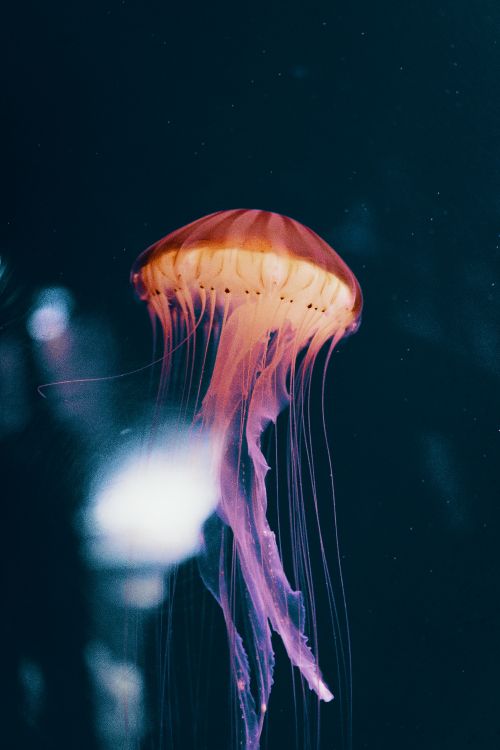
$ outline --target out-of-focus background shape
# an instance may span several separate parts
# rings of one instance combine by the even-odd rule
[[[203,444],[194,432],[183,435],[176,426],[160,437],[156,436],[156,443],[161,443],[161,448],[132,451],[115,459],[115,464],[110,470],[108,457],[105,469],[101,470],[84,522],[90,538],[90,552],[94,560],[128,566],[169,566],[195,554],[199,547],[200,530],[204,522],[213,512],[217,505],[218,495],[209,446]]]
[[[497,677],[499,664],[498,483],[500,354],[499,301],[500,7],[491,1],[354,3],[160,4],[135,0],[11,4],[4,12],[1,34],[3,185],[0,228],[0,426],[2,470],[2,621],[3,741],[8,748],[62,749],[171,748],[210,750],[226,747],[228,698],[227,649],[217,607],[201,590],[194,561],[172,564],[196,550],[196,528],[214,501],[209,485],[193,493],[205,503],[192,519],[173,513],[187,536],[173,529],[169,515],[179,484],[160,460],[158,481],[167,487],[164,509],[158,509],[156,441],[147,482],[139,482],[145,516],[136,516],[137,466],[142,468],[153,429],[167,429],[154,414],[159,366],[124,376],[154,359],[150,320],[129,286],[129,270],[138,253],[165,233],[208,212],[235,207],[258,207],[285,213],[312,227],[337,249],[358,276],[366,299],[362,327],[333,357],[326,393],[326,413],[333,454],[340,540],[353,643],[354,747],[361,750],[491,750],[500,744]],[[278,647],[278,668],[263,747],[293,746],[293,696]],[[322,750],[339,747],[337,707],[322,710]],[[319,452],[318,477],[328,495],[328,466]],[[117,491],[126,510],[114,526]],[[123,553],[128,544],[136,549],[135,567]],[[313,413],[319,414],[319,394],[314,392]],[[167,643],[177,656],[165,661]]]

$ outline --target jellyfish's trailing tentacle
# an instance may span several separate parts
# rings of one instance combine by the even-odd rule
[[[252,636],[250,644],[252,658],[255,668],[254,682],[258,697],[258,710],[256,710],[252,689],[249,660],[241,637],[236,628],[233,615],[233,606],[228,591],[235,582],[231,578],[227,557],[228,526],[216,514],[206,522],[203,534],[203,544],[198,560],[198,564],[203,581],[222,609],[228,633],[231,657],[231,667],[243,719],[243,731],[246,750],[258,750],[260,737],[271,690],[274,665],[274,656],[271,643],[271,633],[266,612],[257,597],[253,598],[247,588],[245,599],[247,606],[246,613]]]
[[[241,728],[243,732],[244,747],[248,750],[258,750],[264,712],[261,703],[259,719],[256,712],[255,702],[251,689],[251,679],[249,661],[241,637],[236,628],[232,612],[232,607],[227,587],[231,582],[227,580],[228,568],[226,557],[227,535],[228,537],[227,525],[216,514],[208,520],[204,527],[202,548],[198,558],[198,564],[203,581],[221,607],[225,620],[228,633],[233,677],[237,688],[238,698],[243,720]],[[263,617],[250,607],[247,611],[255,643],[262,643],[261,630]],[[259,672],[263,679],[258,681],[260,686],[265,681],[264,674],[267,670],[260,667]],[[270,682],[266,693],[268,698],[271,686]],[[273,664],[268,664],[271,676]],[[262,687],[259,695],[263,697]],[[268,629],[266,620],[264,626]],[[270,645],[270,633],[268,639]]]
[[[313,654],[307,643],[305,632],[305,610],[301,593],[293,591],[283,569],[274,533],[270,529],[262,509],[255,506],[246,519],[246,529],[241,530],[241,519],[236,518],[232,511],[229,516],[229,521],[235,537],[238,560],[250,599],[256,611],[263,609],[273,628],[280,636],[291,661],[300,671],[312,690],[324,701],[330,701],[333,697],[322,677]],[[255,498],[255,505],[260,504],[260,499]],[[256,646],[263,647],[260,639]],[[265,629],[260,627],[259,634]]]
[[[241,443],[239,439],[224,441],[219,446],[225,455],[223,459],[219,453],[219,462],[222,494],[229,502],[221,501],[217,515],[208,520],[204,530],[204,542],[199,564],[203,580],[222,608],[228,633],[233,680],[236,687],[243,720],[243,732],[245,740],[245,750],[257,750],[273,682],[274,660],[268,614],[266,602],[259,589],[249,585],[248,575],[243,566],[244,559],[239,551],[241,546],[259,549],[260,543],[250,518],[252,510],[247,497],[240,490],[240,476],[244,480],[248,459],[241,455]],[[245,635],[245,648],[235,625],[235,615],[242,621]],[[232,541],[232,555],[228,554],[229,541]],[[243,607],[237,607],[238,602],[243,603]]]
[[[217,357],[211,382],[202,405],[201,415],[204,422],[219,438],[219,457],[220,501],[218,510],[220,517],[232,530],[236,558],[247,595],[247,614],[251,626],[253,662],[256,666],[255,685],[260,705],[259,736],[271,686],[274,661],[269,625],[280,635],[292,663],[298,667],[310,687],[322,700],[329,701],[334,697],[324,682],[305,634],[305,611],[301,593],[293,590],[285,574],[274,534],[269,527],[266,516],[267,502],[265,476],[269,468],[260,448],[261,435],[268,424],[275,421],[279,413],[289,401],[285,378],[290,367],[292,353],[297,351],[294,328],[271,335],[268,318],[259,316],[258,310],[241,305],[227,320],[221,331]],[[247,707],[251,704],[251,695],[244,694],[239,696],[248,737],[253,731],[255,716]],[[241,645],[239,641],[233,647],[237,686],[241,689],[237,674],[242,662]],[[246,332],[245,342],[234,332],[242,330]],[[226,625],[233,627],[231,619],[225,610]],[[241,444],[241,427],[243,423],[245,450]],[[220,586],[216,594],[223,607]]]
[[[287,361],[282,350],[290,347],[290,337],[283,337],[270,355],[270,363],[258,374],[248,408],[246,423],[246,438],[247,448],[253,467],[253,478],[251,512],[249,519],[251,530],[250,538],[258,539],[260,543],[259,555],[256,560],[255,545],[240,543],[238,548],[239,558],[248,586],[257,588],[273,628],[281,637],[290,659],[299,669],[310,686],[322,700],[328,701],[334,698],[323,680],[315,659],[308,645],[305,633],[305,612],[302,593],[293,591],[285,574],[274,534],[269,527],[266,516],[267,499],[265,483],[265,477],[269,468],[260,448],[260,437],[269,422],[275,422],[279,413],[288,399],[286,384]]]

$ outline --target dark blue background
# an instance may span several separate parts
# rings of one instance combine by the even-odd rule
[[[327,406],[334,455],[339,521],[354,654],[354,749],[491,750],[500,746],[498,698],[498,499],[499,385],[498,270],[500,10],[496,2],[433,1],[225,4],[88,0],[84,2],[19,3],[3,12],[1,39],[3,189],[0,250],[11,268],[18,301],[2,320],[19,327],[33,289],[44,284],[64,284],[73,290],[81,308],[112,318],[124,370],[148,360],[151,348],[146,312],[134,303],[127,276],[135,255],[161,235],[201,215],[224,208],[255,207],[286,213],[312,227],[336,248],[358,276],[366,299],[362,327],[333,360]],[[9,463],[4,552],[12,594],[2,619],[23,624],[9,629],[3,643],[15,676],[17,655],[32,647],[43,653],[52,673],[53,708],[44,735],[25,738],[30,747],[92,747],[90,710],[78,655],[85,640],[85,605],[79,593],[79,570],[64,503],[66,481],[73,489],[78,462],[67,438],[43,414],[37,416],[27,434],[2,449]],[[29,517],[29,548],[42,567],[66,570],[55,596],[49,573],[34,573],[33,561],[12,565],[12,527]],[[40,509],[40,486],[62,497],[50,523]],[[28,459],[47,481],[33,488],[22,471]],[[76,659],[71,678],[58,662],[70,654]]]

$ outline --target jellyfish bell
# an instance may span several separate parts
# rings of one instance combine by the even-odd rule
[[[266,518],[267,501],[265,477],[269,468],[261,449],[261,434],[287,404],[291,405],[290,453],[292,462],[299,462],[300,431],[314,360],[325,343],[330,342],[330,351],[343,336],[354,331],[359,323],[362,304],[361,289],[350,269],[324,240],[297,221],[271,212],[243,209],[213,213],[169,234],[140,255],[132,271],[132,280],[138,293],[162,325],[165,340],[163,381],[169,380],[174,352],[183,347],[187,356],[184,394],[193,391],[193,363],[202,346],[200,380],[207,382],[203,399],[194,417],[217,438],[216,469],[219,493],[217,515],[205,526],[205,541],[200,560],[201,577],[222,608],[229,637],[232,673],[242,712],[242,736],[245,750],[257,750],[273,678],[274,657],[270,629],[279,634],[290,659],[319,698],[325,701],[333,699],[306,639],[306,616],[302,594],[293,589],[285,573],[276,540]],[[245,643],[236,629],[235,596],[241,596],[247,620]],[[290,501],[303,506],[300,480],[292,470]],[[210,373],[208,350],[215,350]]]
[[[305,343],[316,332],[327,339],[353,328],[358,322],[361,309],[361,292],[355,277],[338,255],[314,232],[293,219],[266,211],[241,209],[230,211],[221,211],[198,220],[168,235],[140,255],[132,272],[132,280],[140,296],[151,304],[163,323],[164,307],[164,297],[190,309],[197,298],[204,307],[211,304],[231,310],[245,303],[254,314],[257,301],[260,313],[275,330],[289,322],[295,327],[301,341]]]

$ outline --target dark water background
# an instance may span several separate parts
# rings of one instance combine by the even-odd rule
[[[3,189],[0,252],[10,271],[2,280],[2,336],[21,351],[24,394],[19,403],[26,416],[2,437],[3,491],[2,549],[3,593],[2,679],[7,682],[5,748],[97,748],[83,651],[89,632],[85,577],[70,516],[82,500],[84,452],[80,437],[61,425],[34,391],[42,379],[23,325],[34,293],[41,285],[63,285],[73,292],[80,315],[108,321],[116,357],[92,368],[93,346],[104,346],[99,332],[73,376],[125,371],[150,359],[151,337],[146,311],[134,301],[127,275],[139,251],[167,232],[206,213],[225,208],[256,207],[285,213],[314,228],[338,250],[358,276],[366,299],[362,327],[334,358],[327,403],[353,648],[354,748],[377,750],[493,750],[500,747],[498,505],[500,342],[498,306],[500,109],[499,90],[500,9],[497,2],[430,1],[231,4],[151,2],[144,0],[57,2],[19,3],[4,10],[1,35]],[[38,727],[26,723],[18,667],[24,658],[41,665],[47,693]],[[214,689],[205,707],[214,722],[203,747],[223,749],[224,733],[216,729],[219,700]],[[140,412],[137,383],[110,390],[122,410]],[[269,748],[294,746],[284,708],[278,744],[269,738]],[[211,677],[224,688],[222,634],[213,647],[222,650]],[[181,703],[180,718],[188,723],[192,707]],[[337,747],[327,734],[321,748]]]

